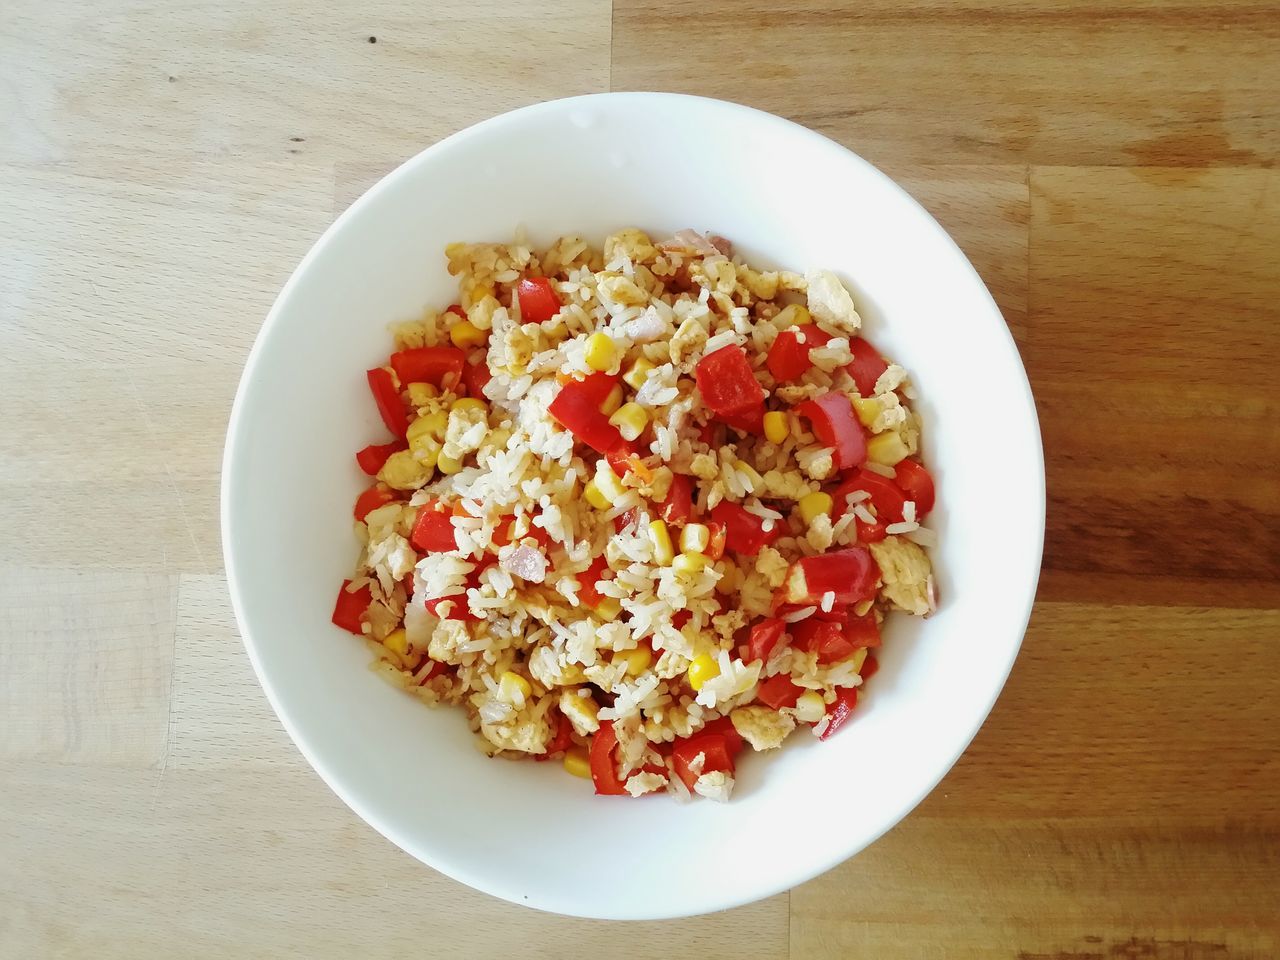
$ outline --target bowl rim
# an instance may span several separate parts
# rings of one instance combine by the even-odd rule
[[[1043,444],[1035,401],[1021,356],[1000,310],[978,272],[947,231],[902,186],[851,149],[802,124],[744,104],[687,94],[643,91],[615,91],[547,100],[504,112],[464,128],[425,147],[379,179],[332,221],[302,257],[276,296],[259,329],[245,362],[229,415],[220,474],[220,532],[226,580],[237,627],[256,678],[288,736],[320,778],[361,819],[398,848],[446,876],[482,892],[516,904],[562,914],[601,919],[657,920],[699,915],[737,907],[777,895],[826,872],[865,849],[906,818],[952,769],[989,717],[1018,656],[1033,609],[1042,566],[1046,508]],[[773,127],[789,136],[807,139],[816,149],[839,153],[842,160],[859,166],[885,189],[915,207],[972,278],[999,326],[1007,362],[1012,362],[1027,410],[1034,443],[1030,454],[1035,476],[1034,574],[1028,583],[1017,641],[1009,647],[1005,663],[993,664],[991,675],[1000,677],[967,737],[920,794],[866,841],[832,845],[828,856],[812,858],[805,867],[758,887],[753,894],[718,898],[713,891],[690,910],[637,910],[624,913],[574,912],[537,902],[537,897],[469,869],[464,863],[431,860],[417,852],[418,846],[352,793],[294,722],[263,666],[244,611],[238,568],[233,549],[232,477],[236,474],[248,384],[255,378],[266,338],[319,255],[360,211],[435,155],[514,119],[608,103],[611,108],[628,102],[661,103],[738,115],[748,122]]]

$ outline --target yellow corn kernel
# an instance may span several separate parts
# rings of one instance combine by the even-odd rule
[[[647,379],[650,372],[655,368],[654,364],[644,358],[638,358],[623,375],[622,379],[634,390],[639,390]]]
[[[453,326],[449,331],[450,339],[456,347],[463,348],[480,345],[486,342],[487,338],[485,333],[469,321],[463,320]]]
[[[750,492],[754,492],[761,487],[763,483],[763,479],[757,471],[744,461],[736,460],[734,466],[736,470],[750,486]]]
[[[687,679],[693,690],[699,691],[706,682],[720,675],[720,667],[714,658],[707,654],[700,654],[691,661],[687,670]]]
[[[484,401],[477,398],[467,397],[463,397],[454,401],[450,408],[450,412],[474,409],[487,413],[487,405]]]
[[[611,622],[617,619],[621,612],[621,603],[617,598],[606,596],[601,599],[594,608],[594,613],[606,622]]]
[[[909,452],[905,443],[896,431],[888,431],[872,437],[866,441],[867,456],[870,461],[887,466],[894,466],[907,457]]]
[[[818,516],[830,514],[833,504],[832,496],[824,492],[815,492],[802,497],[797,504],[801,515],[806,525],[812,525]]]
[[[397,628],[385,637],[383,641],[383,645],[390,650],[400,656],[405,656],[408,652],[408,644],[406,632],[404,628]]]
[[[657,563],[663,565],[671,564],[675,557],[672,542],[665,522],[661,520],[654,520],[649,523],[648,527],[650,536],[654,549],[654,558]]]
[[[605,416],[610,416],[618,410],[622,404],[624,392],[621,384],[614,384],[610,392],[600,406],[600,410]]]
[[[672,565],[675,572],[692,577],[697,575],[705,569],[708,563],[707,559],[701,552],[683,552],[673,558]]]
[[[506,671],[499,677],[499,696],[508,703],[518,703],[528,699],[532,694],[532,689],[528,680],[513,671]]]
[[[652,652],[648,646],[640,645],[634,649],[615,653],[612,659],[614,663],[625,662],[627,675],[638,676],[648,669],[653,660]]]
[[[854,672],[860,673],[869,651],[864,647],[856,650],[849,660],[851,667]]]
[[[511,436],[511,431],[504,428],[497,428],[489,432],[486,436],[484,442],[487,447],[500,450],[505,449],[508,442]]]
[[[620,480],[604,460],[598,464],[594,481],[598,489],[609,504],[622,497],[626,492]]]
[[[596,371],[606,371],[613,366],[617,358],[617,349],[611,337],[606,333],[598,331],[589,336],[586,340],[584,358],[588,367]]]
[[[702,524],[694,523],[688,523],[683,528],[680,537],[680,548],[682,552],[693,553],[705,553],[710,541],[710,532],[708,527]]]
[[[775,319],[775,323],[784,328],[797,325],[806,325],[812,323],[812,318],[808,310],[804,305],[792,304],[784,308]]]
[[[780,444],[790,435],[790,425],[786,413],[777,411],[772,411],[765,414],[763,418],[763,425],[766,438],[770,443]]]
[[[571,775],[585,779],[591,779],[590,761],[587,751],[579,747],[573,747],[566,751],[563,761],[564,769]]]
[[[824,698],[818,691],[808,690],[799,696],[794,707],[796,717],[799,721],[812,724],[820,721],[826,713],[826,706]]]
[[[428,402],[438,396],[438,390],[433,384],[416,382],[408,384],[407,390],[411,404],[416,407],[426,406]]]
[[[442,449],[437,458],[436,467],[442,474],[449,475],[457,474],[463,467],[462,461],[451,456],[446,455]]]
[[[882,406],[879,400],[874,398],[851,397],[851,402],[857,417],[864,427],[870,428],[882,411]]]
[[[411,490],[421,488],[430,478],[433,466],[419,461],[413,452],[406,450],[393,452],[378,473],[378,478],[391,487],[398,490]]]
[[[607,510],[611,504],[609,500],[600,490],[593,479],[586,484],[584,492],[586,500],[594,507],[599,510]]]
[[[624,404],[609,418],[609,422],[618,427],[621,435],[628,442],[636,440],[644,431],[648,424],[649,416],[646,410],[637,403],[629,402]]]

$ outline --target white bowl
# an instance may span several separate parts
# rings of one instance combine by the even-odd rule
[[[768,897],[815,876],[865,847],[910,811],[946,773],[984,721],[1013,663],[1030,613],[1040,562],[1044,515],[1043,464],[1033,400],[1017,351],[996,306],[968,261],[934,220],[895,184],[844,147],[786,120],[730,103],[664,94],[606,94],[539,104],[483,122],[422,151],[369,190],[324,233],[283,288],[251,352],[231,416],[223,471],[222,524],[225,560],[236,616],[257,675],[287,730],[317,772],[358,815],[406,852],[458,880],[506,900],[560,913],[603,918],[666,918],[712,911]],[[872,341],[913,375],[925,424],[924,457],[937,479],[939,613],[927,620],[890,617],[880,664],[852,722],[824,744],[800,733],[773,754],[744,756],[731,803],[597,797],[558,765],[489,760],[476,750],[460,711],[428,709],[374,675],[365,646],[329,623],[335,591],[356,557],[349,508],[364,482],[351,461],[354,450],[385,435],[363,377],[390,352],[387,323],[456,299],[441,250],[450,240],[507,240],[521,223],[539,244],[565,232],[598,240],[619,226],[638,225],[658,236],[688,226],[725,235],[752,261],[795,269],[830,267],[849,282]]]

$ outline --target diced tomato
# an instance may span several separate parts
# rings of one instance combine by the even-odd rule
[[[397,499],[395,493],[381,484],[375,484],[361,493],[356,500],[354,508],[354,515],[357,520],[363,521],[371,511]]]
[[[850,350],[854,360],[845,367],[854,380],[860,394],[865,397],[873,396],[876,382],[888,368],[888,364],[865,339],[854,337],[849,340]]]
[[[844,637],[842,626],[839,622],[823,621],[810,617],[793,625],[792,630],[794,647],[812,653],[817,653],[819,662],[825,664],[837,662],[852,654],[855,648]]]
[[[876,543],[885,540],[887,533],[884,524],[878,523],[868,524],[860,518],[855,518],[855,526],[858,542],[864,544]]]
[[[878,659],[873,654],[868,654],[864,660],[861,673],[864,683],[878,671],[879,667]]]
[[[659,505],[659,511],[663,520],[670,524],[683,525],[692,517],[693,507],[694,477],[682,474],[674,474],[667,496]]]
[[[710,420],[699,428],[699,440],[706,445],[715,449],[723,445],[724,435],[722,425],[714,420]]]
[[[709,531],[709,541],[708,546],[704,554],[709,560],[714,561],[722,559],[726,545],[727,533],[725,525],[711,520],[707,524]]]
[[[879,474],[863,469],[859,469],[844,479],[833,494],[834,507],[838,518],[848,512],[847,498],[850,493],[864,491],[869,494],[870,502],[875,508],[877,522],[881,524],[894,523],[902,520],[906,496],[894,481]]]
[[[780,332],[770,349],[767,360],[768,368],[777,381],[785,383],[797,379],[813,366],[809,356],[810,349],[824,345],[832,339],[832,335],[813,324],[808,324]]]
[[[711,721],[706,724],[693,736],[716,735],[724,737],[727,749],[731,758],[735,757],[743,750],[744,740],[734,726],[730,717],[724,716]]]
[[[518,283],[516,292],[519,301],[522,323],[542,323],[552,319],[560,310],[562,305],[550,279],[538,277],[523,279]]]
[[[848,720],[857,703],[858,695],[856,687],[841,687],[836,689],[836,701],[829,706],[827,713],[829,720],[828,724],[818,739],[826,740]]]
[[[357,452],[356,461],[362,471],[371,476],[376,476],[392,453],[407,449],[407,443],[396,441],[391,443],[379,445],[369,445]]]
[[[409,540],[416,550],[426,553],[453,551],[458,549],[454,531],[452,512],[439,500],[427,503],[420,509]]]
[[[352,593],[347,590],[351,580],[344,580],[337,598],[332,618],[334,624],[356,635],[362,635],[361,618],[366,612],[372,600],[371,589],[367,584]]]
[[[855,546],[801,559],[791,565],[785,585],[784,601],[790,603],[820,605],[825,594],[833,593],[835,605],[847,605],[874,598],[880,572],[867,549]]]
[[[688,789],[692,791],[698,778],[702,774],[713,772],[733,773],[733,761],[724,736],[719,734],[709,734],[700,732],[691,737],[677,740],[673,745],[671,754],[672,764],[676,773]],[[705,755],[700,773],[695,773],[689,768],[699,754]]]
[[[720,419],[728,426],[741,432],[759,435],[763,434],[764,405],[762,404],[743,413],[727,414],[720,415]]]
[[[764,526],[767,521],[760,517],[747,511],[739,505],[726,500],[719,503],[711,512],[712,519],[725,529],[725,543],[728,549],[744,555],[756,555],[762,547],[771,544],[783,533],[782,522],[775,520],[771,522],[771,529],[765,531]]]
[[[741,346],[731,344],[702,357],[695,369],[695,378],[697,386],[707,406],[722,418],[727,414],[746,414],[756,408],[762,408],[764,400],[763,390],[756,379],[750,363]]]
[[[866,441],[864,428],[855,415],[849,397],[836,392],[830,392],[812,400],[806,401],[795,407],[796,413],[807,418],[811,422],[814,432],[823,444],[834,449],[834,461],[837,469],[844,470],[859,467],[866,461]]]
[[[877,648],[881,646],[881,638],[879,626],[873,614],[869,613],[861,617],[849,616],[844,627],[844,635],[855,650],[861,648]]]
[[[558,709],[554,709],[552,720],[555,724],[554,733],[543,753],[535,756],[536,760],[548,760],[555,754],[567,750],[572,744],[572,726],[566,717]]]
[[[467,363],[463,368],[462,379],[469,396],[480,399],[486,399],[483,388],[492,378],[492,373],[486,361],[482,358],[477,362]]]
[[[653,471],[645,462],[628,447],[624,446],[605,453],[606,459],[616,476],[621,477],[629,473],[635,474],[642,483],[649,483],[653,477]]]
[[[916,460],[904,459],[895,467],[895,482],[904,493],[906,498],[915,502],[917,520],[921,519],[931,511],[935,504],[935,488],[933,480],[926,468]]]
[[[603,595],[596,590],[596,586],[604,577],[604,573],[611,570],[605,556],[601,555],[593,560],[592,564],[584,571],[576,575],[579,585],[578,596],[583,604],[593,609],[603,600]]]
[[[777,617],[758,622],[751,627],[748,639],[745,645],[746,649],[742,657],[745,662],[760,661],[766,663],[785,633],[787,626],[785,622]]]
[[[401,383],[427,383],[447,389],[454,389],[461,380],[466,360],[464,352],[456,347],[435,346],[408,349],[391,354],[390,361]]]
[[[619,778],[615,756],[617,740],[612,721],[603,721],[592,739],[589,754],[590,767],[596,795],[625,795],[624,782]]]
[[[602,373],[595,373],[580,381],[572,381],[564,385],[548,406],[548,412],[580,441],[590,446],[600,453],[606,454],[628,447],[619,431],[600,410],[600,406],[616,381],[616,377],[612,377]]]
[[[380,367],[367,370],[367,380],[383,421],[392,434],[401,438],[405,437],[408,425],[407,411],[390,372]]]
[[[467,622],[478,622],[480,618],[476,616],[471,612],[464,593],[460,593],[426,600],[424,604],[427,610],[434,616],[443,620],[457,620]],[[451,604],[442,615],[440,611],[441,605],[447,601]]]
[[[789,674],[778,674],[762,682],[758,688],[757,697],[760,702],[775,710],[779,710],[785,707],[793,707],[804,690],[792,682]]]

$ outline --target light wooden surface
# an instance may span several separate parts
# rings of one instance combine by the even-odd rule
[[[821,5],[633,0],[309,3],[5,0],[0,6],[0,668],[0,957],[811,957],[1213,960],[1280,956],[1280,287],[1280,3],[1255,1],[1186,3],[1050,0],[841,0]],[[725,914],[672,923],[619,926],[539,915],[472,892],[426,869],[371,832],[328,791],[289,743],[254,682],[229,613],[216,526],[221,437],[241,363],[274,293],[316,235],[367,183],[426,144],[464,125],[525,102],[605,89],[672,89],[737,99],[795,118],[845,142],[904,183],[953,233],[993,290],[1021,347],[1040,403],[1051,506],[1042,589],[1022,655],[991,718],[952,773],[912,816],[862,855],[787,895]]]

